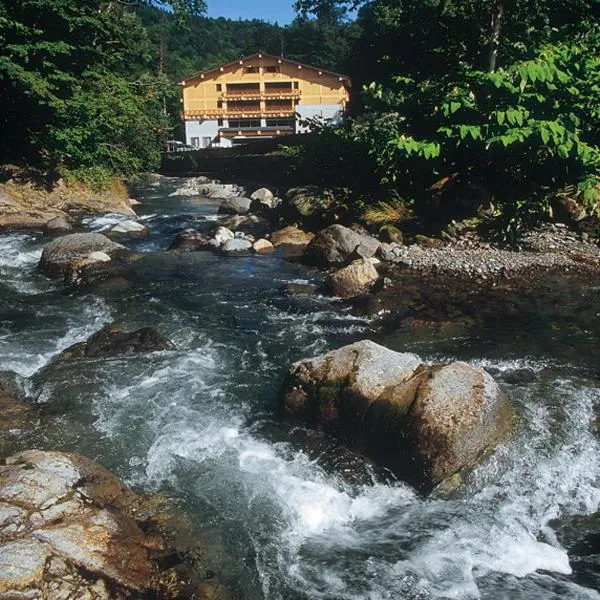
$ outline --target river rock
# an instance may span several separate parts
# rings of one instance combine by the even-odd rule
[[[393,243],[401,245],[403,244],[403,235],[402,231],[393,225],[385,225],[379,229],[379,238],[381,242],[390,244]]]
[[[175,348],[174,344],[153,328],[145,327],[132,332],[123,332],[118,324],[113,324],[105,327],[92,336],[86,341],[72,345],[59,354],[58,361],[99,358],[123,354],[128,355],[143,352],[150,352]]]
[[[253,248],[256,253],[261,254],[265,254],[273,252],[275,248],[270,241],[263,239],[259,239],[253,244]]]
[[[314,233],[306,232],[296,227],[290,226],[272,233],[270,237],[271,242],[275,248],[282,248],[287,255],[302,256],[305,250],[315,236]]]
[[[251,204],[251,199],[239,196],[233,196],[224,200],[219,207],[218,212],[220,214],[245,214],[249,212]]]
[[[284,198],[283,211],[290,219],[300,218],[302,219],[319,217],[333,207],[335,201],[335,197],[333,193],[318,186],[311,185],[307,186],[292,188],[287,191]]]
[[[251,251],[252,247],[252,243],[248,240],[241,238],[235,238],[229,240],[225,242],[221,248],[222,252],[227,255],[234,255],[247,254]]]
[[[76,233],[60,237],[52,241],[45,246],[38,267],[45,274],[52,277],[64,276],[70,267],[78,261],[87,258],[94,252],[102,252],[111,257],[116,254],[127,252],[126,248],[99,233]]]
[[[8,431],[16,429],[31,428],[38,422],[38,416],[33,404],[26,401],[19,389],[19,376],[15,373],[6,371],[0,373],[0,431]]]
[[[336,296],[345,299],[353,298],[369,291],[371,287],[378,279],[378,273],[370,259],[362,259],[351,262],[351,264],[331,274],[328,278],[328,284],[332,293]]]
[[[233,215],[219,220],[218,224],[227,228],[234,232],[240,232],[257,237],[263,237],[272,231],[271,223],[266,219],[258,215]]]
[[[44,233],[49,236],[60,236],[65,235],[72,232],[73,228],[70,222],[67,218],[62,216],[58,216],[50,220],[45,224],[44,229]]]
[[[160,536],[146,534],[140,525],[147,528],[140,515],[145,513],[143,499],[126,488],[113,474],[86,458],[73,454],[30,450],[8,457],[0,466],[0,599],[85,600],[123,600],[133,598],[167,597],[167,587],[171,587],[169,598],[183,597],[175,571],[162,571],[154,557],[165,545]]]
[[[282,402],[287,414],[304,420],[334,434],[378,458],[420,488],[427,491],[461,471],[473,468],[485,453],[492,450],[507,434],[512,424],[512,407],[489,373],[463,363],[433,366],[425,365],[417,355],[396,352],[369,341],[362,341],[333,351],[319,357],[298,362],[291,366],[282,390]]]
[[[270,209],[274,208],[276,204],[276,200],[274,195],[270,189],[266,188],[260,188],[252,193],[250,197],[252,201],[251,210],[258,210],[264,208]]]
[[[167,250],[175,250],[179,249],[188,250],[200,250],[211,249],[210,243],[210,238],[193,228],[188,228],[177,233],[175,238]]]
[[[333,225],[321,231],[317,235],[308,246],[304,256],[307,263],[323,267],[344,265],[354,258],[369,258],[375,256],[380,246],[380,242],[371,236],[359,234],[341,225]]]
[[[224,226],[218,226],[215,231],[213,235],[213,239],[215,239],[219,246],[221,246],[230,240],[234,239],[235,236],[233,231],[228,228]]]
[[[145,237],[149,234],[149,229],[141,223],[131,220],[126,220],[118,223],[109,230],[107,234],[111,239],[121,239],[123,240],[140,238]]]
[[[558,540],[569,553],[569,562],[578,583],[585,581],[584,585],[593,589],[600,589],[600,511],[589,515],[573,515],[550,521],[549,525],[555,529]]]
[[[290,297],[291,296],[301,296],[305,295],[312,296],[316,295],[319,289],[317,285],[309,283],[287,282],[279,290],[282,295]]]

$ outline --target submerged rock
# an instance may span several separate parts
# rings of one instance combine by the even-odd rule
[[[371,236],[361,234],[341,225],[332,225],[318,233],[308,246],[305,253],[305,259],[307,263],[323,267],[345,265],[354,258],[369,258],[375,256],[380,246],[380,242]]]
[[[0,467],[0,598],[59,600],[111,600],[198,597],[194,594],[184,594],[183,583],[175,570],[160,566],[160,553],[165,547],[165,540],[156,532],[147,533],[147,500],[128,490],[115,475],[88,459],[74,454],[30,450],[8,457]]]
[[[576,515],[551,521],[550,525],[556,530],[557,537],[562,546],[568,551],[570,565],[578,582],[594,589],[600,589],[600,511],[590,515]]]
[[[362,341],[333,351],[319,357],[301,361],[292,365],[282,389],[282,400],[286,412],[332,433],[382,460],[421,489],[428,490],[463,470],[473,468],[485,453],[492,450],[510,431],[513,413],[510,403],[491,376],[483,370],[461,363],[439,366],[424,365],[418,355],[396,352],[369,341]]]
[[[233,196],[224,200],[219,207],[218,212],[220,214],[245,214],[249,212],[251,204],[251,200],[249,198]]]
[[[200,250],[211,249],[210,243],[210,238],[193,228],[188,228],[177,233],[175,238],[167,250],[176,250],[180,249],[187,250]]]
[[[18,374],[11,372],[0,372],[0,431],[6,431],[33,427],[38,422],[38,415],[33,404],[26,401],[18,389]]]
[[[175,348],[174,344],[153,328],[145,327],[132,332],[123,332],[118,324],[105,327],[84,342],[75,344],[66,349],[58,356],[58,360],[73,360],[105,357],[124,354],[129,355],[144,352],[150,352]]]
[[[352,298],[369,291],[371,287],[378,279],[379,275],[371,260],[367,259],[360,259],[341,269],[331,274],[328,279],[328,283],[332,293],[336,296],[345,299]]]
[[[116,254],[128,252],[125,247],[111,240],[107,237],[99,233],[74,233],[55,239],[45,246],[38,267],[43,273],[51,277],[63,277],[76,262],[88,258],[93,252],[102,252],[111,257]]]
[[[280,287],[280,293],[285,296],[296,296],[305,295],[312,296],[316,295],[319,289],[317,285],[309,283],[288,282]]]

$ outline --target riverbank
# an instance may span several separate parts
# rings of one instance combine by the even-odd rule
[[[79,216],[113,213],[135,216],[127,189],[122,183],[115,183],[110,188],[100,191],[96,191],[76,182],[67,183],[64,179],[53,180],[40,173],[36,178],[24,170],[16,167],[3,166],[1,170],[0,195],[0,230],[43,230],[52,220],[57,219],[63,230],[73,223],[73,219]]]

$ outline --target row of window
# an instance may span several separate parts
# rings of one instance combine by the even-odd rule
[[[281,69],[279,65],[271,65],[263,67],[263,71],[267,73],[280,73]],[[249,66],[244,68],[244,73],[260,73],[260,67],[256,66]]]
[[[216,92],[224,92],[223,85],[225,85],[225,90],[228,92],[239,92],[237,93],[250,92],[255,93],[260,91],[260,84],[255,82],[251,83],[238,83],[224,84],[216,83]],[[299,90],[299,82],[297,81],[292,82],[288,81],[282,82],[265,82],[265,92],[282,92],[294,90]]]

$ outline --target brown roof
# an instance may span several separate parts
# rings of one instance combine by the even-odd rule
[[[197,79],[203,75],[208,75],[226,68],[233,66],[242,62],[256,57],[260,58],[265,57],[274,59],[278,61],[285,62],[297,66],[307,68],[329,74],[342,79],[347,82],[351,81],[349,77],[329,70],[320,68],[302,63],[279,56],[277,56],[262,52],[258,52],[253,54],[202,72],[196,73],[185,78],[181,83],[183,86],[188,81]]]

